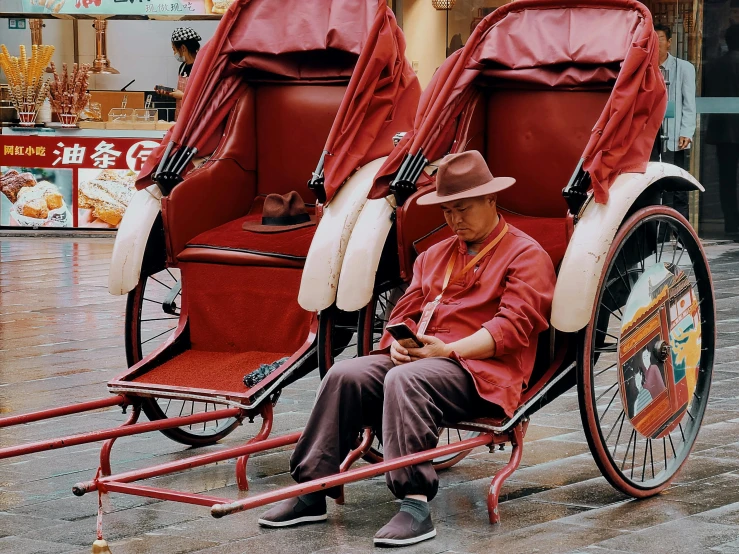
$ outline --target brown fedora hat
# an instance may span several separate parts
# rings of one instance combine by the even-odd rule
[[[436,191],[423,196],[416,202],[421,205],[429,205],[438,204],[495,193],[510,187],[515,183],[515,179],[510,177],[493,177],[482,155],[476,149],[455,154],[450,154],[443,158],[439,164],[436,174]]]
[[[269,194],[265,199],[262,212],[261,222],[253,221],[248,221],[243,224],[243,230],[261,233],[275,233],[315,225],[315,216],[311,216],[306,210],[304,202],[299,194],[294,190],[285,195],[275,194]]]

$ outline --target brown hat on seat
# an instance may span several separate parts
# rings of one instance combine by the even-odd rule
[[[242,227],[245,231],[264,233],[275,233],[315,225],[315,216],[310,215],[306,210],[304,202],[296,191],[291,191],[285,195],[275,194],[269,194],[265,199],[263,207],[261,222],[251,221],[245,222]]]
[[[510,177],[493,177],[482,155],[476,149],[455,154],[449,154],[439,163],[436,175],[436,190],[418,199],[417,203],[421,205],[428,205],[445,203],[467,198],[477,197],[498,192],[511,186],[515,183],[515,179]]]

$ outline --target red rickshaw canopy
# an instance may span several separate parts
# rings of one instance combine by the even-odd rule
[[[199,157],[208,154],[215,148],[212,137],[223,124],[238,98],[242,95],[250,80],[326,82],[348,81],[361,60],[366,64],[363,81],[354,87],[352,97],[341,102],[345,119],[335,137],[336,146],[330,173],[332,177],[343,172],[345,157],[363,159],[372,142],[355,147],[350,144],[360,125],[369,121],[369,130],[379,134],[396,94],[413,87],[413,80],[398,59],[403,60],[404,42],[393,15],[383,0],[283,0],[278,9],[269,0],[237,0],[223,17],[212,39],[204,45],[196,59],[177,123],[147,160],[137,180],[137,187],[142,188],[151,183],[151,176],[161,159],[168,143],[197,148]]]
[[[407,154],[417,154],[421,149],[426,160],[435,160],[464,142],[463,137],[466,116],[479,93],[473,85],[479,79],[491,84],[514,82],[523,86],[573,88],[613,86],[613,90],[582,155],[584,168],[590,174],[596,202],[607,202],[609,185],[622,172],[644,172],[659,128],[664,117],[667,101],[665,85],[659,70],[657,38],[649,11],[641,3],[631,0],[519,0],[500,8],[482,20],[473,32],[464,48],[454,53],[436,72],[430,84],[422,94],[413,129],[390,155],[378,174],[370,198],[380,198],[388,195],[390,178],[398,169]]]

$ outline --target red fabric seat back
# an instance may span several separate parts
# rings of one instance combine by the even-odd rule
[[[307,203],[315,203],[315,195],[307,188],[307,183],[318,162],[346,88],[345,84],[333,85],[280,85],[262,84],[256,88],[256,143],[257,165],[257,192],[264,195],[272,193],[284,194],[293,190],[297,191]]]
[[[219,144],[212,157],[219,159],[233,159],[245,170],[253,172],[256,168],[256,130],[255,119],[256,109],[255,105],[256,90],[250,86],[238,100],[226,122],[225,128],[222,133],[214,133],[213,140],[218,140]]]
[[[544,217],[566,217],[567,207],[561,192],[568,183],[588,142],[591,133],[610,95],[609,91],[596,91],[493,89],[487,99],[485,155],[493,175],[514,177],[517,181],[513,187],[499,193],[498,202],[501,207],[522,215]]]

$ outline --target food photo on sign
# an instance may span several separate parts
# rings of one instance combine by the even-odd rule
[[[72,227],[73,221],[69,206],[73,206],[73,172],[69,170],[15,167],[1,166],[0,172],[0,226],[29,227]]]
[[[135,192],[135,184],[136,172],[129,170],[123,170],[107,169],[103,170],[93,169],[79,169],[78,174],[78,227],[117,228]]]

